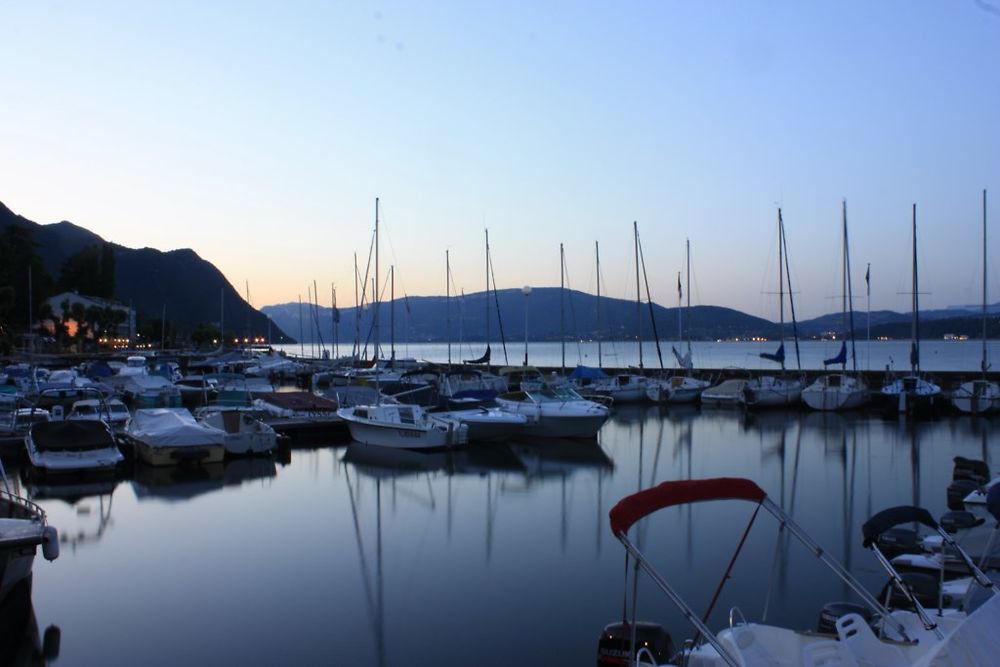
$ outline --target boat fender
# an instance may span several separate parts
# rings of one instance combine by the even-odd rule
[[[43,636],[42,655],[48,661],[55,661],[59,655],[61,640],[61,629],[55,625],[50,625],[45,631]]]
[[[44,558],[49,561],[55,560],[59,555],[59,543],[58,534],[56,528],[52,526],[46,526],[43,532],[42,550]]]

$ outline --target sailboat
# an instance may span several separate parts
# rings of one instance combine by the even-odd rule
[[[375,404],[344,407],[336,412],[346,424],[353,440],[366,444],[405,449],[431,449],[466,444],[468,440],[468,426],[457,421],[438,417],[429,412],[421,406],[384,402],[380,389],[379,375],[375,374]],[[380,305],[378,284],[379,276],[378,218],[379,201],[376,197],[375,220],[375,274],[376,288],[374,292],[374,346],[377,354],[379,343],[379,329],[378,322]]]
[[[982,293],[982,353],[981,364],[982,378],[965,382],[952,392],[951,401],[953,406],[962,413],[982,414],[992,411],[1000,407],[1000,386],[995,382],[987,380],[986,373],[990,366],[987,353],[987,261],[986,252],[987,248],[986,223],[986,189],[983,193],[983,270]]]
[[[678,274],[678,319],[679,339],[686,341],[686,352],[682,355],[676,347],[672,346],[672,352],[679,366],[685,370],[685,374],[672,376],[664,380],[653,383],[647,388],[647,397],[654,402],[663,403],[692,403],[698,400],[702,392],[710,386],[710,382],[692,376],[693,365],[690,335],[685,333],[684,322],[689,321],[690,317],[683,319],[683,314],[690,314],[690,241],[686,240],[686,307],[681,311],[680,294],[680,278]]]
[[[939,386],[926,380],[920,376],[920,355],[919,312],[916,229],[916,204],[912,206],[912,279],[911,350],[910,357],[911,371],[909,375],[893,379],[882,387],[879,395],[884,407],[888,410],[904,414],[933,409],[941,394],[941,390]]]
[[[744,387],[744,399],[747,407],[771,407],[790,406],[799,403],[802,389],[802,380],[785,377],[784,284],[787,259],[782,213],[779,207],[778,212],[778,236],[779,296],[780,329],[779,346],[775,353],[761,353],[761,358],[780,363],[783,376],[763,375],[749,380]],[[799,359],[797,332],[795,328],[794,308],[792,304],[793,332],[796,348],[796,358]],[[790,303],[792,299],[790,276],[788,274]]]
[[[841,373],[829,373],[820,376],[802,391],[801,400],[812,409],[827,411],[847,410],[859,407],[868,400],[868,388],[861,376],[857,374],[857,363],[854,351],[854,336],[852,294],[850,275],[850,259],[847,226],[846,199],[842,205],[842,232],[843,291],[842,302],[843,328],[851,343],[852,374],[846,373],[846,364],[848,355],[846,338],[842,343],[839,353],[834,357],[824,360],[824,366],[841,364]]]
[[[616,403],[640,402],[646,400],[646,391],[650,383],[648,378],[641,374],[643,367],[641,323],[641,295],[639,279],[640,265],[640,250],[637,223],[633,223],[636,266],[636,302],[637,320],[636,338],[638,347],[639,363],[639,373],[623,372],[609,377],[596,379],[587,387],[588,391],[600,395],[609,397]]]

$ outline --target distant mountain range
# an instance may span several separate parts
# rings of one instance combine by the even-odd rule
[[[484,292],[468,294],[462,298],[410,297],[380,304],[379,337],[383,345],[391,340],[419,342],[472,341],[500,340],[501,336],[508,341],[523,340],[527,315],[528,335],[533,340],[560,340],[562,327],[566,339],[635,340],[638,330],[645,340],[653,339],[654,333],[662,340],[678,340],[681,317],[687,335],[696,340],[711,340],[762,337],[772,339],[779,337],[779,324],[729,308],[713,306],[692,306],[687,314],[682,309],[643,304],[637,309],[636,302],[601,296],[598,316],[598,297],[587,293],[556,288],[534,288],[527,298],[517,289],[499,290],[487,300]],[[354,343],[357,330],[363,343],[373,338],[374,307],[363,309],[357,323],[357,308],[340,308],[336,331],[331,307],[286,303],[261,308],[281,328],[305,341],[330,343],[335,333],[341,345]],[[922,312],[921,337],[938,337],[948,333],[979,337],[983,326],[976,310],[952,309]],[[911,315],[886,311],[871,312],[871,333],[872,337],[909,338]],[[818,338],[846,332],[840,312],[797,323],[800,338]],[[993,305],[989,337],[1000,337],[999,305]],[[857,337],[866,336],[867,313],[855,313],[854,326]],[[792,324],[786,321],[786,336],[792,337]]]
[[[222,317],[227,331],[244,334],[266,335],[269,323],[266,316],[249,305],[213,264],[201,258],[191,248],[164,252],[150,248],[133,249],[113,244],[116,268],[114,295],[121,302],[132,305],[141,316],[159,319],[166,308],[166,317],[176,329],[189,331],[199,324],[219,325]],[[36,246],[35,250],[49,273],[56,278],[67,259],[89,245],[103,246],[105,240],[90,231],[66,221],[53,224],[42,225],[15,214],[0,202],[0,235],[12,226],[19,226],[28,230]],[[279,326],[272,326],[272,336],[285,336]]]
[[[536,288],[526,298],[519,289],[500,290],[488,296],[483,292],[448,299],[441,296],[411,297],[380,305],[380,340],[443,342],[448,341],[523,340],[527,314],[528,334],[532,340],[586,339],[635,340],[638,331],[647,341],[657,335],[662,341],[679,339],[679,318],[683,317],[685,334],[696,340],[710,340],[761,337],[773,339],[779,335],[779,324],[729,308],[703,305],[691,307],[689,312],[642,303],[606,297],[600,299],[588,293],[554,288]],[[113,244],[116,264],[115,297],[149,318],[159,319],[165,307],[167,318],[177,330],[188,331],[200,324],[219,326],[221,301],[226,330],[243,335],[266,335],[269,330],[272,342],[331,342],[335,328],[331,308],[287,303],[252,309],[215,266],[187,248],[165,252],[149,248],[134,249]],[[66,260],[88,245],[104,245],[102,237],[69,222],[41,225],[17,215],[0,203],[0,235],[15,225],[27,230],[46,269],[55,278]],[[921,312],[923,337],[938,338],[948,333],[979,338],[982,327],[978,306]],[[356,328],[356,308],[340,308],[336,334],[341,344],[354,342],[356,329],[363,341],[373,338],[373,308],[364,309]],[[909,338],[910,314],[875,310],[871,314],[872,337]],[[839,312],[797,323],[801,338],[817,338],[846,331]],[[989,338],[1000,338],[1000,304],[992,304],[988,330]],[[854,325],[857,337],[865,337],[868,314],[856,311]],[[786,336],[792,336],[791,323],[786,323]]]

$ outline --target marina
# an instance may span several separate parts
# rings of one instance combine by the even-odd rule
[[[997,462],[997,419],[947,413],[934,420],[890,419],[864,411],[837,413],[779,410],[746,411],[683,405],[622,404],[614,407],[594,440],[524,438],[423,451],[351,443],[347,436],[286,438],[273,455],[197,465],[150,466],[131,455],[112,480],[32,479],[24,456],[4,456],[12,486],[39,504],[60,536],[61,555],[57,563],[36,562],[30,597],[37,628],[58,627],[60,664],[276,663],[386,665],[399,664],[593,664],[600,629],[621,614],[622,553],[608,526],[608,512],[620,498],[663,481],[729,476],[751,478],[872,592],[881,589],[885,577],[861,544],[861,523],[878,510],[901,504],[917,504],[939,517],[945,510],[953,456]],[[749,571],[736,570],[708,625],[717,628],[732,605],[749,617],[766,609],[768,621],[808,630],[824,604],[850,595],[835,583],[813,583],[811,559],[775,544],[771,537],[748,540],[742,552]],[[722,536],[739,534],[747,512],[706,504],[667,509],[638,529],[640,546],[659,558],[697,608],[703,609],[734,545]],[[638,595],[639,618],[659,622],[681,642],[686,625],[670,603],[649,590]],[[121,637],[107,643],[96,628],[112,626]],[[748,573],[752,569],[767,572],[778,553],[772,581]]]

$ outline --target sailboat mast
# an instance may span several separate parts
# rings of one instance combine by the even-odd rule
[[[788,257],[786,237],[782,221],[780,230],[781,234],[781,243],[784,249],[784,265],[789,301],[791,319],[793,332],[792,333],[795,345],[797,368],[800,372],[802,369],[798,334],[797,331],[797,322],[794,305],[794,293],[792,284],[790,267]]]
[[[779,350],[783,345],[785,337],[784,330],[784,271],[783,262],[784,258],[783,251],[783,226],[782,213],[779,206],[778,211],[778,253],[779,275],[779,333],[780,337],[779,346]],[[782,353],[780,361],[782,373],[785,371],[785,357]]]
[[[446,249],[446,324],[447,346],[447,356],[448,366],[450,370],[452,364],[451,347],[451,328],[450,305],[450,261],[449,250]]]
[[[985,189],[983,191],[983,270],[982,293],[982,353],[981,368],[984,378],[988,367],[987,352],[987,243],[987,217],[986,213],[987,205],[987,193]]]
[[[564,245],[560,242],[560,331],[561,353],[561,371],[564,376],[566,371],[565,348],[565,324],[564,319],[565,279]]]
[[[486,246],[486,255],[485,270],[486,276],[485,289],[486,327],[486,340],[488,348],[490,344],[490,253],[488,229],[485,230]]]
[[[916,219],[916,204],[914,203],[912,207],[912,303],[912,317],[911,324],[912,342],[914,354],[911,354],[911,371],[915,373],[919,372],[919,310],[918,287],[917,254]]]
[[[390,315],[390,348],[391,354],[390,358],[393,362],[395,359],[395,308],[394,285],[394,265],[391,265],[390,270],[390,304],[391,308]]]
[[[690,318],[690,296],[691,292],[690,287],[690,240],[686,238],[686,282],[685,286],[686,294],[686,314],[688,317],[688,321]],[[688,350],[690,352],[691,347],[689,335],[685,336]]]
[[[637,296],[636,301],[637,323],[636,338],[638,346],[639,369],[643,368],[642,342],[641,323],[641,296],[639,276],[639,255],[638,240],[637,221],[633,221],[634,235],[634,250],[636,266],[636,292]]]
[[[360,357],[360,331],[361,309],[361,303],[359,293],[359,275],[357,258],[357,254],[355,251],[354,256],[355,298],[356,305],[355,310],[355,337],[353,347],[353,355],[357,361]]]
[[[377,196],[375,203],[375,269],[373,294],[374,312],[373,332],[374,336],[373,355],[373,359],[375,363],[376,399],[377,403],[380,402],[380,390],[378,361],[379,353],[379,309],[380,305],[379,290],[379,200]]]
[[[851,338],[851,367],[856,374],[858,371],[858,357],[854,342],[854,295],[851,286],[851,247],[847,240],[847,201],[845,198],[844,203],[844,276],[846,305],[848,309],[848,334]],[[847,370],[847,359],[844,360],[843,370]]]
[[[595,249],[597,282],[597,331],[598,353],[598,368],[603,367],[602,356],[602,329],[601,306],[601,297],[600,286],[601,278],[599,248],[599,242],[595,240]]]

